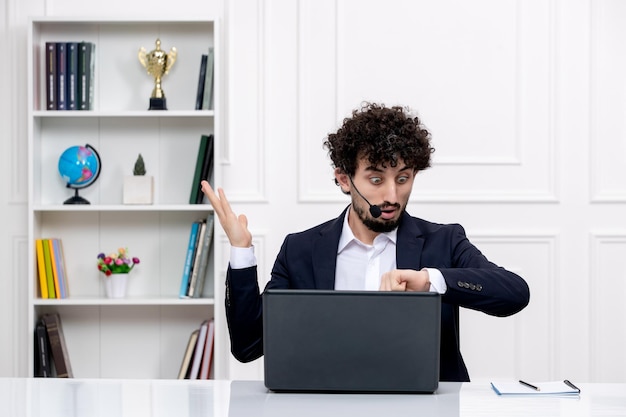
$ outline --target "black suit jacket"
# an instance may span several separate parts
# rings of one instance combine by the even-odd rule
[[[459,306],[481,311],[494,316],[509,316],[523,309],[529,303],[529,287],[521,277],[492,263],[468,240],[462,227],[456,224],[447,225],[431,223],[404,213],[399,226],[397,236],[396,256],[397,268],[419,270],[425,267],[438,268],[442,273],[447,285],[447,291],[442,297],[440,372],[440,381],[469,381],[469,376],[459,349]],[[271,279],[265,288],[322,289],[334,289],[337,249],[347,209],[339,217],[303,232],[288,235],[285,239],[273,267]],[[228,267],[226,283],[226,313],[231,342],[231,351],[239,361],[246,362],[256,359],[263,354],[262,331],[262,303],[258,284],[256,267],[233,269]]]

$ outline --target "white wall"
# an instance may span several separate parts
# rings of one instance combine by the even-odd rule
[[[331,169],[321,142],[362,99],[408,105],[417,111],[433,134],[434,166],[418,176],[409,213],[437,222],[459,222],[465,226],[471,239],[495,262],[523,275],[531,286],[531,303],[521,314],[503,319],[462,311],[462,347],[473,381],[499,377],[522,377],[536,380],[566,378],[582,381],[625,381],[626,308],[623,303],[626,273],[620,262],[626,250],[626,222],[622,214],[626,200],[625,150],[626,58],[623,46],[626,4],[618,0],[387,0],[244,0],[215,3],[184,0],[176,2],[124,2],[124,15],[206,13],[223,16],[226,46],[226,136],[221,147],[224,187],[236,210],[249,215],[264,285],[285,233],[306,228],[337,215],[348,201],[331,182]],[[0,332],[12,335],[11,343],[0,345],[0,376],[24,374],[26,367],[24,321],[26,266],[26,159],[24,50],[28,14],[70,15],[110,14],[114,7],[70,0],[24,2],[9,0],[0,27],[9,36],[3,36],[1,134],[4,182],[1,204],[4,234],[0,255],[6,272],[2,277]],[[262,361],[244,365],[231,360],[227,366],[230,378],[262,378]]]

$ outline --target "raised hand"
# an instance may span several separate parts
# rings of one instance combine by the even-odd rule
[[[217,188],[217,195],[208,182],[204,179],[201,183],[201,188],[204,194],[206,195],[212,206],[216,215],[230,242],[231,246],[236,247],[252,247],[252,236],[248,229],[248,221],[246,215],[236,215],[233,211],[222,188]]]

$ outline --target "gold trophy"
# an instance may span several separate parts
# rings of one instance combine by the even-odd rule
[[[168,54],[161,49],[161,42],[158,38],[155,42],[157,48],[147,53],[145,48],[141,47],[138,54],[139,61],[149,74],[154,77],[155,85],[150,98],[150,105],[149,110],[167,110],[164,92],[161,86],[161,80],[164,75],[168,73],[176,60],[177,56],[177,50],[173,46]]]

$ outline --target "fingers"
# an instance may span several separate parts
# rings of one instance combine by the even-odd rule
[[[201,188],[209,200],[218,219],[228,238],[231,245],[235,247],[250,247],[252,244],[252,237],[248,229],[248,219],[244,214],[236,215],[233,211],[227,198],[222,188],[218,188],[216,193],[207,181],[203,180],[201,183]]]
[[[217,191],[218,193],[217,195],[206,179],[201,182],[201,189],[208,199],[219,218],[222,219],[231,214],[232,214],[232,210],[224,191],[219,187]]]
[[[242,214],[238,216],[239,223],[241,224],[244,229],[247,229],[248,225],[248,221],[247,217],[243,214]]]
[[[381,277],[381,282],[379,290],[382,291],[406,291],[407,284],[398,270],[395,270],[384,273]]]
[[[207,180],[201,180],[201,188],[202,192],[206,195],[209,201],[218,215],[221,216],[220,212],[221,208],[220,200],[210,185]]]
[[[430,287],[429,275],[427,271],[405,270],[396,269],[385,273],[381,277],[380,291],[429,291]]]

